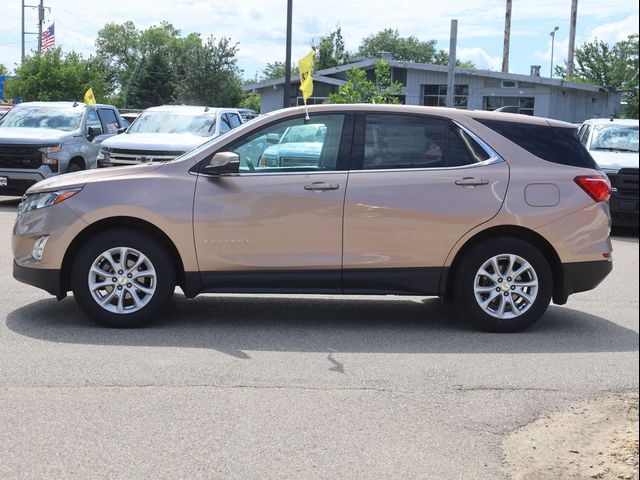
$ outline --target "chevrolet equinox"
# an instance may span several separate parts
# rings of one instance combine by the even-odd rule
[[[570,294],[595,288],[612,269],[608,200],[611,184],[579,141],[573,125],[553,120],[511,114],[399,105],[321,105],[309,107],[309,119],[301,107],[273,112],[220,136],[171,161],[74,173],[42,181],[28,189],[20,205],[13,233],[14,277],[63,299],[70,290],[86,316],[109,327],[140,327],[162,312],[178,285],[188,298],[207,292],[261,293],[382,294],[440,296],[476,327],[493,332],[520,331],[542,317],[551,300],[563,305]],[[314,137],[283,134],[300,125],[309,125]],[[277,144],[277,162],[267,156]]]

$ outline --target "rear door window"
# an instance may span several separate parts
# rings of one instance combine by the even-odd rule
[[[470,135],[448,119],[437,118],[415,115],[389,114],[367,114],[365,118],[362,160],[362,169],[396,169],[453,167],[467,165],[487,160],[490,156]]]

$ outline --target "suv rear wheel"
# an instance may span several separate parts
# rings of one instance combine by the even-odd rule
[[[160,313],[170,298],[175,288],[175,270],[170,256],[164,247],[152,237],[137,231],[128,229],[119,229],[104,232],[90,240],[81,249],[75,259],[72,270],[71,285],[76,300],[86,315],[103,325],[116,328],[129,328],[141,326],[147,323]]]
[[[493,332],[514,332],[523,330],[539,320],[546,310],[551,300],[553,276],[548,262],[544,256],[536,247],[521,239],[508,237],[499,237],[486,240],[476,245],[466,252],[453,279],[453,294],[457,306],[466,319],[482,330]]]

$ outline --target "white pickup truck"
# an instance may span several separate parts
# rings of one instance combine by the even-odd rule
[[[189,151],[203,143],[228,131],[242,124],[242,119],[237,109],[196,106],[177,106],[165,105],[147,109],[138,116],[125,133],[103,142],[98,158],[98,167],[122,166],[157,161],[166,161],[171,160]]]

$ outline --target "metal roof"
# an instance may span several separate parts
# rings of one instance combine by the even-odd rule
[[[594,92],[611,90],[608,88],[574,82],[569,82],[562,79],[557,79],[527,75],[507,73],[467,68],[455,67],[455,75],[463,75],[531,83],[541,85]],[[373,69],[378,59],[369,58],[347,64],[314,72],[314,82],[328,83],[340,86],[344,85],[345,81],[330,76],[347,71],[355,67],[363,69]],[[448,66],[432,64],[417,63],[405,61],[385,60],[393,67],[444,73],[448,73]],[[243,91],[250,91],[284,84],[284,77],[273,80],[268,80],[244,86]],[[299,78],[292,78],[290,83],[299,83]]]

